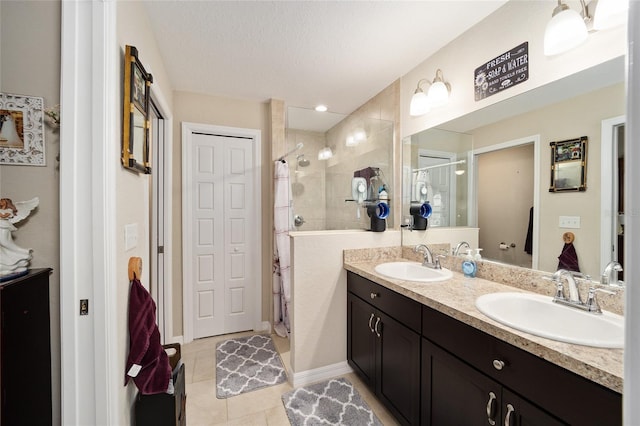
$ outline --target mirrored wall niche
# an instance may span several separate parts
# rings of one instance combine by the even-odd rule
[[[446,131],[472,140],[473,152],[468,163],[469,193],[466,199],[467,223],[456,224],[455,230],[478,227],[479,246],[485,259],[552,272],[558,268],[560,255],[564,247],[563,234],[570,231],[575,235],[574,246],[581,270],[598,281],[606,264],[611,260],[622,261],[623,223],[624,219],[622,193],[618,184],[622,179],[624,119],[625,109],[624,61],[621,57],[485,108],[405,139],[412,142],[403,148],[403,218],[408,212],[405,195],[413,186],[408,180],[407,167],[415,168],[416,149],[443,150],[442,146],[426,141],[444,137]],[[588,137],[586,164],[586,192],[550,192],[551,142],[583,137]],[[415,232],[410,236],[405,228],[402,242],[412,246],[416,240]],[[568,226],[559,222],[565,218],[578,219],[580,223]],[[421,239],[429,242],[430,227]],[[526,243],[530,227],[531,247]],[[464,208],[458,205],[455,210],[462,212]]]
[[[393,152],[394,122],[367,117],[365,113],[357,111],[350,115],[322,112],[296,107],[287,107],[287,126],[285,132],[287,151],[295,150],[299,143],[303,145],[288,157],[293,201],[295,231],[339,230],[359,229],[368,230],[371,226],[365,203],[359,204],[352,200],[352,181],[355,172],[370,168],[375,172],[376,178],[370,180],[377,195],[381,186],[385,186],[389,199],[393,200]],[[318,158],[318,154],[323,149],[332,153],[331,157],[323,160]],[[386,220],[386,229],[392,228],[394,219],[392,212]],[[369,187],[367,193],[371,193]]]

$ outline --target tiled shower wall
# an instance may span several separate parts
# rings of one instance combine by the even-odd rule
[[[287,129],[287,149],[291,150],[300,142],[304,142],[304,148],[295,154],[303,153],[311,163],[308,167],[301,167],[291,158],[290,163],[294,215],[301,215],[306,222],[301,226],[294,228],[298,231],[348,229],[370,229],[370,220],[364,207],[347,200],[351,198],[351,181],[355,171],[368,167],[380,168],[382,180],[386,183],[392,212],[387,220],[387,228],[393,227],[393,200],[399,200],[399,194],[395,194],[394,173],[394,143],[398,129],[399,92],[400,84],[396,81],[324,134],[313,132]],[[347,147],[345,143],[347,138],[357,128],[364,128],[367,140],[354,147]],[[330,146],[334,153],[334,157],[326,161],[317,160],[318,150],[326,146]]]

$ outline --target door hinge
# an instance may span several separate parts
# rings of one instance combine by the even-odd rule
[[[158,246],[157,249],[157,253],[159,254],[163,254],[164,252],[164,246]]]

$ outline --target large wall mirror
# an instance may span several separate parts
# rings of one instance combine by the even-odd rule
[[[622,188],[625,100],[624,57],[620,57],[560,80],[506,100],[406,138],[403,144],[403,224],[407,220],[423,181],[427,182],[427,199],[434,208],[427,230],[414,232],[427,232],[435,227],[478,228],[478,241],[485,259],[547,271],[556,271],[564,245],[563,234],[571,231],[575,236],[574,244],[581,271],[598,281],[606,264],[613,259],[622,262],[622,247],[624,223],[624,204]],[[586,191],[549,192],[550,142],[578,138],[589,137]],[[403,232],[403,243],[411,246],[417,237],[406,228]],[[434,215],[436,205],[440,210],[438,216]]]

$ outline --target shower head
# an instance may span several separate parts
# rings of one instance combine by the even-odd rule
[[[297,155],[296,160],[297,158],[297,164],[302,167],[306,167],[310,165],[310,161],[304,157],[304,154],[299,154],[301,155]]]

